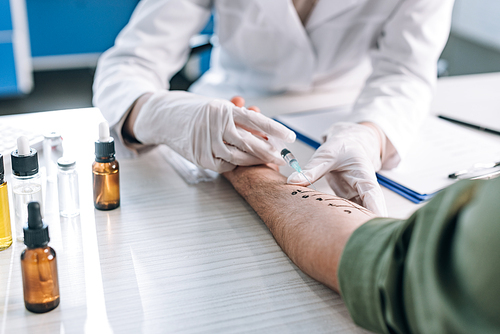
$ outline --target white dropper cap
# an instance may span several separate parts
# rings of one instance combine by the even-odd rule
[[[110,132],[108,123],[106,121],[99,123],[99,142],[110,142]]]
[[[21,156],[29,156],[30,154],[30,150],[29,141],[27,137],[25,136],[20,136],[17,140],[17,147],[18,155]]]

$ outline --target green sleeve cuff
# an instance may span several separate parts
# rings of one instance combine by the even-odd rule
[[[399,323],[398,318],[388,320],[379,306],[394,300],[393,296],[385,296],[387,289],[377,285],[395,284],[399,283],[387,277],[385,273],[393,271],[385,267],[390,266],[395,270],[402,266],[405,256],[401,256],[400,261],[394,262],[394,244],[399,237],[398,234],[404,221],[387,218],[376,218],[359,227],[351,236],[343,252],[339,267],[338,274],[340,289],[345,303],[355,323],[366,329],[377,332],[390,332],[398,327],[404,331],[404,323]],[[388,323],[394,328],[389,330]],[[390,308],[395,308],[393,304]]]

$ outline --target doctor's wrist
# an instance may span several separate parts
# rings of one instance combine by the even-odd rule
[[[385,155],[385,149],[387,141],[387,138],[385,134],[379,126],[373,123],[369,122],[362,122],[358,124],[360,124],[368,127],[374,131],[378,140],[380,156],[382,162]]]
[[[134,129],[134,125],[141,110],[143,106],[149,99],[154,93],[146,93],[137,98],[133,103],[130,108],[127,116],[122,128],[122,135],[125,141],[132,143],[140,143],[135,136]]]

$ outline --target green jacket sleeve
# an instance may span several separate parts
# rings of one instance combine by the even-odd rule
[[[359,227],[350,238],[343,252],[338,273],[341,292],[352,318],[359,325],[374,332],[394,333],[500,333],[500,178],[487,181],[461,181],[441,192],[426,205],[417,211],[407,220],[380,218],[374,219]]]

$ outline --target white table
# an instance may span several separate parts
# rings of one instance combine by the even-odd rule
[[[42,132],[55,130],[61,132],[65,143],[65,152],[76,156],[80,182],[81,215],[72,219],[59,218],[55,184],[47,183],[45,220],[49,225],[52,247],[57,251],[61,299],[59,307],[47,314],[32,314],[24,308],[19,256],[25,246],[17,241],[0,255],[0,333],[135,333],[180,332],[185,333],[284,332],[317,333],[326,332],[359,333],[364,331],[354,325],[341,299],[338,295],[301,272],[281,250],[264,224],[226,180],[220,178],[214,182],[188,186],[173,170],[157,149],[137,159],[127,160],[120,159],[121,207],[111,211],[98,211],[93,208],[92,197],[91,167],[98,124],[102,118],[97,109],[80,109],[0,118],[0,121],[18,122],[22,119]],[[403,218],[419,207],[392,192],[384,190],[390,214]],[[300,142],[291,147],[300,160],[306,161],[313,150]],[[326,183],[321,183],[319,189],[328,190]],[[265,102],[260,105],[266,111]]]
[[[81,216],[71,219],[59,218],[56,185],[49,182],[45,192],[46,205],[45,221],[49,224],[50,244],[57,252],[61,299],[59,307],[45,314],[34,314],[24,309],[20,263],[19,257],[25,245],[15,241],[10,248],[0,253],[0,333],[88,333],[225,332],[363,332],[353,324],[343,303],[338,295],[301,272],[280,249],[265,225],[225,179],[220,178],[214,182],[188,186],[174,171],[157,150],[148,153],[139,159],[120,160],[121,207],[111,211],[98,211],[93,208],[92,195],[91,167],[98,124],[102,118],[97,109],[80,109],[0,118],[11,121],[28,120],[30,126],[39,126],[39,131],[60,131],[64,139],[66,152],[76,155],[79,175]]]

